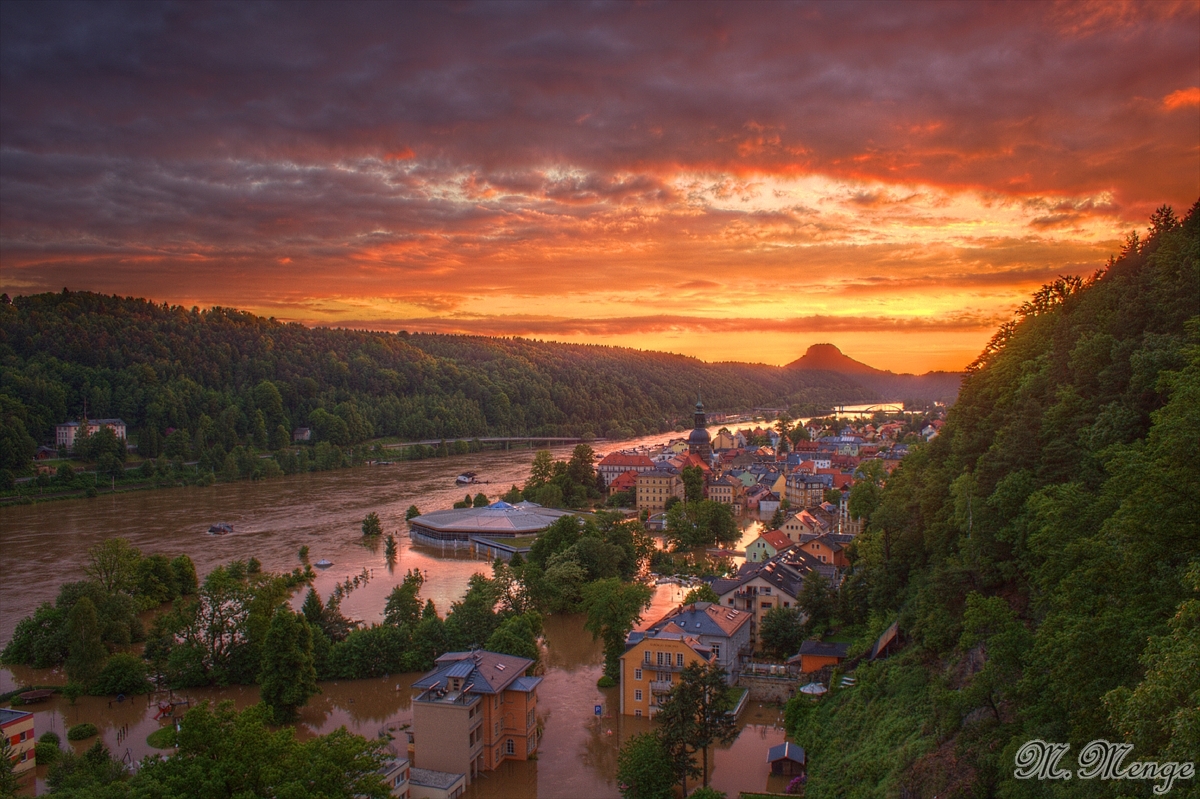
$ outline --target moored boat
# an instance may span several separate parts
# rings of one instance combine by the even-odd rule
[[[235,530],[232,525],[227,523],[214,523],[208,530],[209,534],[222,535],[231,533]]]
[[[476,472],[465,472],[457,476],[456,483],[460,485],[467,485],[476,482]]]
[[[326,559],[322,559],[312,564],[318,568],[326,569],[329,568],[334,564],[330,561]]]

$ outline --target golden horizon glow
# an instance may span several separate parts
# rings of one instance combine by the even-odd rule
[[[110,35],[134,23],[120,7],[80,8],[70,25],[31,6],[3,36],[0,108],[0,288],[13,294],[71,287],[186,305],[227,306],[310,325],[524,337],[678,352],[708,361],[791,362],[814,343],[830,342],[860,361],[897,372],[963,368],[1032,290],[1062,274],[1091,274],[1164,202],[1183,216],[1200,192],[1200,7],[1187,3],[1110,7],[1068,3],[997,6],[911,4],[849,15],[841,5],[817,4],[778,13],[753,6],[548,8],[525,15],[487,4],[402,9],[348,5],[330,30],[310,18],[265,6],[262,19],[232,22],[203,9],[136,39]],[[106,83],[104,65],[117,61],[131,77],[119,88]],[[63,74],[57,54],[96,69]],[[241,29],[272,34],[245,46]]]

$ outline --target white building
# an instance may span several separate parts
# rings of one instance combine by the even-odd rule
[[[67,422],[56,425],[56,447],[64,447],[69,451],[74,449],[75,440],[81,429],[81,422]],[[83,420],[87,425],[89,436],[97,433],[101,429],[107,427],[112,429],[117,439],[126,440],[126,423],[118,418],[107,419]]]

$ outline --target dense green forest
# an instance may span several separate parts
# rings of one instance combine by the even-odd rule
[[[874,400],[875,395],[844,376],[736,363],[709,364],[694,358],[610,347],[559,344],[528,340],[307,328],[220,307],[202,311],[136,299],[65,290],[59,294],[25,295],[0,304],[0,470],[25,471],[36,444],[53,440],[54,425],[68,419],[121,417],[143,456],[209,460],[217,465],[238,446],[276,450],[289,444],[294,427],[310,426],[317,440],[340,448],[384,435],[409,440],[511,435],[627,437],[671,430],[689,409],[700,386],[710,408],[745,409],[763,405],[818,409],[835,403]]]
[[[1015,779],[1013,761],[1020,746],[1033,739],[1071,745],[1059,767],[1075,770],[1082,748],[1097,738],[1134,744],[1125,762],[1197,761],[1200,750],[1200,462],[1200,202],[1181,223],[1166,207],[1154,214],[1148,237],[1130,236],[1119,257],[1091,278],[1061,278],[1035,294],[971,366],[941,436],[912,452],[890,479],[855,548],[854,572],[842,591],[871,629],[856,647],[860,653],[889,622],[898,620],[905,648],[886,660],[859,663],[853,688],[839,687],[821,703],[794,700],[789,707],[789,730],[810,754],[809,796],[869,797],[998,796],[1151,796],[1152,781]],[[1175,783],[1171,796],[1200,796],[1195,778]]]

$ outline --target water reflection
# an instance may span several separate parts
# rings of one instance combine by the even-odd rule
[[[0,508],[0,642],[7,642],[17,622],[44,601],[53,601],[61,583],[81,579],[87,550],[107,537],[122,536],[146,553],[190,554],[202,575],[230,560],[257,557],[268,570],[289,570],[300,564],[297,551],[307,544],[311,562],[327,557],[335,566],[318,573],[314,587],[326,597],[336,585],[366,569],[371,578],[342,602],[343,613],[366,622],[380,621],[386,597],[408,569],[419,569],[427,578],[421,592],[444,612],[464,594],[470,574],[491,571],[489,562],[468,555],[413,546],[405,533],[404,513],[412,503],[425,510],[445,508],[463,497],[453,478],[468,465],[491,484],[472,487],[493,497],[526,479],[534,453],[529,449],[450,458],[201,488],[164,489],[75,501]],[[545,678],[539,691],[544,730],[538,761],[507,764],[471,785],[467,797],[542,797],[616,797],[616,756],[622,740],[652,728],[650,720],[619,716],[618,690],[597,688],[603,661],[602,645],[583,629],[582,615],[545,618]],[[406,674],[368,680],[328,682],[301,712],[296,729],[301,739],[343,727],[369,738],[412,722],[410,685],[420,675]],[[65,727],[87,720],[95,724],[113,754],[134,761],[154,752],[145,737],[158,728],[156,696],[111,703],[107,698],[81,697],[74,706],[60,696],[33,707],[37,735],[52,729],[65,739]],[[747,726],[732,747],[712,751],[712,784],[729,793],[767,788],[766,749],[784,739],[778,709],[750,707],[739,722]],[[231,700],[240,709],[259,701],[256,685],[182,691],[191,702]],[[62,672],[15,667],[0,670],[0,692],[22,685],[64,684]],[[397,559],[388,565],[381,545],[363,546],[361,520],[370,511],[378,512],[385,532],[396,533]],[[640,626],[653,622],[681,601],[688,587],[660,584]],[[761,521],[745,518],[739,550],[761,532]],[[236,532],[220,537],[206,535],[207,527],[216,520],[232,522]],[[45,767],[38,767],[38,789],[44,791]],[[630,444],[660,442],[666,436],[652,436]],[[71,745],[83,752],[95,739]]]

